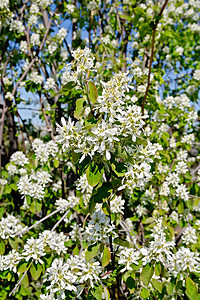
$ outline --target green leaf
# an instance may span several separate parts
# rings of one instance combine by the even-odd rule
[[[31,275],[35,281],[36,280],[40,277],[42,271],[42,267],[39,263],[37,264],[33,263],[35,264],[32,264],[30,270]]]
[[[115,174],[119,177],[123,177],[127,170],[124,163],[120,162],[122,163],[119,163],[115,162],[111,164],[111,167]]]
[[[105,286],[104,289],[104,295],[106,300],[110,300],[110,295],[109,291]]]
[[[25,272],[29,267],[29,262],[25,262],[21,261],[18,263],[17,270],[20,274],[21,274]]]
[[[140,275],[140,279],[147,287],[153,275],[154,270],[153,267],[154,266],[150,266],[148,263],[145,267],[144,266]]]
[[[140,293],[140,296],[144,299],[148,298],[150,294],[147,288],[143,287]]]
[[[96,194],[95,194],[90,198],[94,199],[95,203],[100,203],[104,202],[111,196],[113,189],[112,184],[110,183],[105,183],[97,190]]]
[[[189,276],[188,278],[187,276],[186,281],[186,293],[190,300],[194,300],[198,299],[198,290],[196,285]]]
[[[142,145],[141,144],[145,147],[146,147],[148,143],[147,140],[141,137],[136,137],[136,142],[134,142],[138,145]]]
[[[42,202],[40,200],[36,199],[35,202],[35,211],[38,213],[40,213],[42,209]]]
[[[89,94],[89,99],[93,105],[97,100],[97,89],[95,85],[92,81],[90,81],[88,82]]]
[[[65,84],[59,92],[59,94],[62,94],[72,89],[76,86],[76,82],[72,81],[70,81],[66,84]]]
[[[28,275],[26,274],[23,279],[21,283],[22,283],[22,284],[25,288],[29,286],[29,282]],[[20,278],[24,275],[20,275],[19,278]]]
[[[178,212],[179,214],[183,213],[184,209],[184,204],[182,203],[181,202],[178,206]]]
[[[114,240],[114,244],[124,247],[131,248],[133,247],[130,242],[129,242],[125,240],[119,239],[121,238],[117,238]]]
[[[4,240],[0,240],[0,255],[3,255],[5,252],[5,245],[3,241]]]
[[[91,260],[93,257],[97,256],[99,248],[99,244],[95,243],[94,245],[90,245],[87,250],[85,255],[87,262]]]
[[[18,244],[17,240],[13,238],[9,238],[8,241],[9,239],[9,243],[10,245],[13,249],[18,250]]]
[[[144,224],[149,224],[155,221],[156,220],[152,217],[150,217],[145,220],[141,222]]]
[[[152,279],[151,282],[154,288],[160,293],[162,293],[162,287],[163,287],[162,283],[155,279]]]
[[[128,288],[132,290],[133,289],[134,289],[136,285],[135,286],[135,281],[132,276],[129,276],[126,281],[126,284]]]
[[[74,117],[79,120],[83,116],[85,108],[86,102],[87,101],[83,98],[79,98],[81,99],[77,99],[76,102],[76,108],[74,112]]]
[[[174,285],[171,281],[166,287],[166,288],[168,295],[174,294],[173,293],[174,289],[175,285],[175,283]]]
[[[155,265],[155,275],[158,276],[160,275],[161,271],[161,264],[157,262]]]
[[[10,187],[14,190],[17,191],[18,189],[18,188],[16,184],[12,183],[11,185],[10,183]]]
[[[91,215],[94,211],[96,204],[95,198],[93,197],[91,197],[89,201],[89,211]]]
[[[93,295],[95,299],[100,300],[102,300],[102,286],[97,286],[99,287],[95,287],[95,288],[91,290],[91,294]]]
[[[56,159],[55,158],[53,164],[55,168],[58,168],[59,166],[59,161]]]
[[[91,163],[87,169],[86,171],[86,175],[88,180],[89,185],[93,187],[97,185],[99,182],[101,177],[101,173],[99,169],[97,164],[93,163]]]
[[[79,255],[80,252],[78,247],[76,246],[73,250],[73,255]]]
[[[108,265],[111,258],[111,254],[109,248],[105,246],[104,248],[102,260],[102,267],[104,267]]]

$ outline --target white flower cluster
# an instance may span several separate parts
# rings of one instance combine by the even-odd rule
[[[200,69],[196,69],[198,70],[195,70],[193,76],[195,80],[199,81],[200,79]]]
[[[91,54],[91,50],[87,47],[86,47],[83,49],[79,48],[75,50],[72,50],[72,55],[74,59],[74,61],[72,65],[72,67],[76,68],[76,71],[77,75],[81,74],[85,74],[86,72],[90,70],[92,71],[94,66],[94,61],[93,63],[94,58]]]
[[[8,10],[9,4],[9,0],[0,0],[0,9],[2,9],[7,8]]]
[[[132,270],[132,264],[138,265],[139,264],[138,262],[141,256],[141,255],[140,251],[136,250],[137,249],[123,247],[119,247],[119,257],[118,264],[124,266],[121,272],[128,271]]]
[[[46,143],[44,143],[41,139],[37,138],[33,141],[32,146],[32,147],[35,153],[38,160],[42,163],[46,163],[48,160],[50,155],[53,157],[55,157],[58,152],[58,148],[57,144],[53,141],[50,141]]]
[[[15,31],[21,34],[24,32],[25,28],[22,22],[23,21],[11,19],[10,27],[10,31]]]
[[[77,205],[79,204],[80,199],[78,197],[74,196],[68,196],[68,197],[67,201],[66,199],[59,198],[61,199],[56,200],[55,205],[58,208],[56,209],[60,209],[62,213],[63,212],[65,211],[69,208],[72,208]]]
[[[53,2],[53,0],[36,0],[36,2],[39,6],[40,4],[44,9],[51,5]]]
[[[101,209],[97,210],[96,208],[96,211],[91,215],[91,219],[89,220],[88,224],[85,228],[83,235],[84,240],[88,241],[88,242],[92,243],[100,241],[104,241],[105,243],[109,243],[109,235],[112,235],[116,237],[117,235],[114,230],[115,230],[115,226],[114,224],[110,224],[110,220],[108,216],[105,215]]]
[[[56,258],[53,262],[50,268],[46,269],[47,275],[47,280],[50,281],[50,285],[46,289],[50,291],[50,295],[54,295],[58,291],[61,298],[66,300],[65,291],[72,291],[77,292],[78,285],[85,284],[92,287],[95,285],[93,284],[100,280],[100,275],[102,272],[102,268],[99,262],[91,260],[87,263],[84,250],[79,256],[70,256],[65,263],[62,258],[58,259]]]
[[[88,155],[92,158],[95,154],[97,152],[102,155],[106,156],[109,161],[111,157],[111,153],[116,151],[116,144],[120,141],[119,137],[123,136],[124,138],[130,136],[133,142],[136,142],[136,137],[141,134],[144,123],[143,119],[148,116],[142,116],[141,107],[132,104],[132,99],[126,96],[125,92],[129,91],[130,86],[129,85],[130,78],[127,77],[127,73],[120,73],[114,75],[112,79],[108,83],[102,82],[103,89],[102,96],[98,96],[96,107],[95,109],[102,113],[106,113],[107,120],[102,120],[92,127],[90,131],[84,129],[82,120],[76,123],[69,118],[67,123],[63,117],[61,120],[62,126],[57,125],[57,130],[59,134],[57,137],[57,141],[63,145],[63,151],[74,149],[75,152],[81,152],[82,156],[80,162]],[[135,98],[133,100],[135,103]]]
[[[57,40],[58,38],[59,43],[62,43],[65,38],[67,34],[67,30],[65,28],[61,28],[58,32],[56,36]]]
[[[18,151],[16,152],[11,155],[10,162],[16,164],[14,165],[23,166],[29,163],[29,160],[28,159],[22,151]]]
[[[30,41],[33,46],[39,46],[40,44],[40,35],[37,33],[33,33],[31,36]]]
[[[174,97],[170,96],[166,98],[163,102],[168,108],[168,109],[172,109],[173,107],[177,107],[181,109],[182,111],[186,110],[184,109],[190,107],[190,99],[184,94],[182,94],[182,95]]]
[[[59,234],[54,231],[49,231],[47,230],[42,233],[39,234],[39,238],[35,239],[32,237],[28,239],[27,240],[22,250],[21,254],[19,253],[15,250],[10,251],[7,255],[0,255],[0,270],[2,271],[8,269],[10,269],[10,271],[17,272],[16,266],[17,267],[18,262],[24,259],[28,262],[31,259],[33,259],[35,263],[39,263],[43,264],[43,262],[41,258],[42,257],[46,255],[45,247],[49,246],[48,247],[59,255],[62,253],[66,253],[67,249],[64,244],[68,239],[64,234],[63,232],[59,233]]]
[[[42,84],[44,80],[43,76],[38,74],[38,72],[36,71],[32,71],[29,75],[29,80],[35,83],[36,84]]]
[[[35,172],[31,171],[33,172],[29,175],[27,174],[22,176],[17,183],[18,189],[20,193],[26,201],[26,196],[29,196],[39,200],[42,200],[44,196],[45,192],[45,187],[48,183],[52,181],[51,176],[47,171],[39,171]]]
[[[56,84],[54,79],[50,77],[48,78],[47,78],[44,88],[48,90],[55,89],[56,88]]]
[[[2,239],[6,239],[10,237],[13,237],[19,232],[26,228],[21,222],[22,221],[18,218],[13,216],[14,215],[9,215],[5,218],[2,218],[0,222],[0,235]]]

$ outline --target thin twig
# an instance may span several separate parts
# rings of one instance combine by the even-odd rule
[[[154,53],[154,49],[155,37],[156,29],[159,22],[159,20],[168,2],[168,0],[165,0],[165,2],[161,9],[161,10],[155,23],[153,27],[153,31],[151,47],[151,53],[149,67],[148,78],[146,91],[142,102],[142,115],[144,115],[144,107],[147,97],[148,92],[150,87],[150,78],[152,65]]]
[[[10,297],[16,290],[19,285],[20,285],[24,278],[30,268],[32,264],[32,260],[29,267],[29,268],[25,270],[25,271],[22,277],[21,278],[10,293],[9,296]]]
[[[41,223],[45,220],[47,219],[61,210],[63,208],[60,208],[54,211],[48,215],[47,215],[43,218],[38,221],[34,224],[28,228],[24,230],[23,230],[15,235],[16,236],[17,236],[21,235],[25,233],[31,229],[35,227]]]
[[[40,46],[38,50],[38,52],[32,60],[28,67],[27,68],[18,81],[15,86],[12,92],[13,97],[14,96],[16,92],[18,87],[22,81],[26,76],[31,68],[35,62],[36,58],[37,58],[39,53],[42,49],[46,40],[48,34],[51,26],[52,18],[50,20],[44,36]]]
[[[55,229],[63,220],[69,212],[69,210],[65,212],[65,213],[61,218],[53,227],[51,230],[51,232],[55,230]]]

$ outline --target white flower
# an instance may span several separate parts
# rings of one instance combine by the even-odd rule
[[[62,43],[65,38],[67,34],[67,30],[65,28],[61,28],[57,34],[58,35],[56,35],[60,43]]]
[[[33,33],[31,36],[30,41],[33,45],[34,46],[39,46],[40,44],[40,35],[36,33]]]
[[[195,70],[193,76],[195,80],[199,81],[200,79],[200,69],[196,69],[198,70]]]
[[[16,152],[11,155],[10,162],[16,163],[15,164],[20,166],[24,166],[24,165],[29,163],[29,160],[28,159],[22,151],[18,151]]]
[[[20,47],[21,51],[25,53],[28,52],[28,46],[26,41],[21,41],[20,43]]]
[[[193,244],[197,243],[198,240],[195,228],[194,228],[190,226],[186,227],[186,228],[183,233],[182,239],[183,243],[187,244],[185,245]]]
[[[132,248],[120,247],[119,248],[119,259],[118,263],[119,265],[123,265],[125,267],[120,271],[122,272],[132,270],[131,264],[133,264],[138,265],[139,263],[140,256],[141,256],[140,252]]]
[[[57,88],[56,87],[56,84],[54,79],[50,77],[48,78],[47,78],[44,88],[48,90],[53,89]]]
[[[124,206],[125,202],[126,201],[122,199],[122,196],[115,196],[115,198],[110,201],[110,206],[112,214],[113,213],[119,213],[123,214]]]
[[[8,92],[5,94],[5,98],[12,101],[14,98],[14,97],[11,92]]]

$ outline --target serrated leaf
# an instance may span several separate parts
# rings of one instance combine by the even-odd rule
[[[150,266],[148,263],[145,267],[144,266],[140,275],[140,279],[147,287],[153,275],[154,270],[153,267],[154,266]]]
[[[111,254],[109,248],[105,246],[104,248],[102,260],[102,267],[104,267],[108,265],[111,258]]]
[[[101,173],[98,167],[99,166],[94,163],[91,163],[87,169],[86,171],[86,175],[89,185],[93,187],[97,185],[99,182],[101,177]]]
[[[90,81],[88,82],[89,94],[89,99],[93,105],[97,100],[97,89],[95,85],[92,81]]]
[[[99,244],[95,243],[94,245],[90,245],[87,250],[85,255],[87,262],[89,261],[96,256],[97,256],[99,248]]]
[[[140,293],[140,296],[144,299],[148,298],[150,294],[147,288],[143,287]]]
[[[155,279],[152,279],[151,282],[154,288],[160,293],[162,293],[162,289],[163,287],[162,283]]]
[[[4,240],[0,240],[0,255],[3,255],[5,252],[5,245],[3,241]]]
[[[79,120],[83,116],[85,108],[86,102],[84,98],[79,98],[81,99],[77,99],[76,102],[76,108],[74,112],[74,117]]]
[[[36,280],[40,277],[42,271],[42,267],[39,263],[37,264],[32,264],[30,270],[31,275],[35,281]]]

